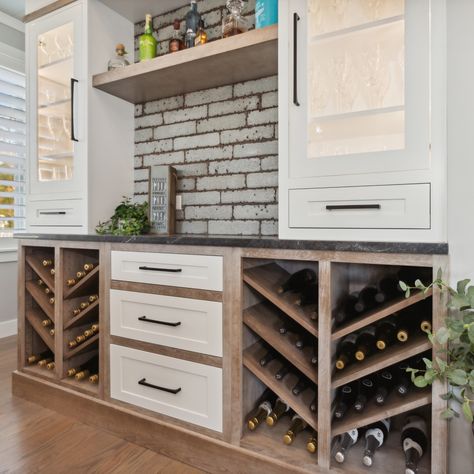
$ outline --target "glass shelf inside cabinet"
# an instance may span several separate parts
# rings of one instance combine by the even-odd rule
[[[38,69],[37,86],[38,90],[37,107],[37,121],[38,125],[37,140],[37,171],[39,181],[64,181],[72,179],[74,160],[74,146],[71,137],[71,101],[70,82],[73,75],[73,65],[74,30],[72,22],[41,34],[38,38],[37,52],[38,56]]]
[[[308,129],[309,149],[311,158],[404,149],[405,142],[405,25],[403,0],[367,0],[363,2],[344,0],[310,2],[309,45],[309,86],[310,106],[308,112]]]

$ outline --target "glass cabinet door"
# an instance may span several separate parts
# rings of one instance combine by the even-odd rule
[[[429,128],[430,18],[429,0],[298,0],[290,3],[291,39],[297,41],[297,47],[290,50],[290,61],[294,61],[290,82],[290,112],[289,127],[290,177],[317,177],[425,169],[429,169]]]

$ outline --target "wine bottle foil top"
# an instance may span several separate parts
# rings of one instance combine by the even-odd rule
[[[357,351],[355,354],[355,358],[359,361],[363,361],[365,358],[365,354],[361,351]]]
[[[386,347],[386,343],[384,341],[380,340],[378,340],[376,344],[377,348],[380,350],[384,350]]]
[[[371,467],[373,463],[373,460],[371,456],[365,455],[363,458],[363,464],[368,467]]]
[[[316,451],[316,441],[314,439],[310,439],[312,440],[309,440],[306,446],[307,450],[311,453],[315,453]]]
[[[339,463],[343,463],[345,461],[345,457],[343,453],[341,452],[337,452],[335,455],[335,460]]]

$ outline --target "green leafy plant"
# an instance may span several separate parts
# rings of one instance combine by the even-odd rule
[[[132,203],[130,198],[124,196],[122,201],[116,208],[113,216],[108,221],[101,223],[100,221],[96,228],[96,232],[101,235],[107,234],[116,235],[123,235],[127,236],[132,235],[138,235],[146,233],[150,230],[150,226],[148,216],[148,204],[147,202],[140,204]]]
[[[407,369],[411,374],[412,381],[418,387],[425,387],[432,384],[437,379],[449,382],[449,391],[441,397],[446,400],[455,400],[461,404],[464,417],[472,423],[474,419],[473,413],[474,395],[474,288],[469,279],[459,281],[455,289],[448,285],[442,278],[442,274],[439,269],[436,279],[426,287],[420,280],[416,280],[413,288],[403,282],[399,283],[406,297],[410,296],[412,290],[422,290],[425,294],[433,287],[449,293],[448,306],[448,315],[443,326],[434,333],[428,332],[428,338],[435,348],[435,356],[433,361],[427,358],[423,360],[427,370]],[[451,406],[442,413],[442,417],[449,419],[460,415]],[[438,347],[447,345],[447,349],[442,350]]]

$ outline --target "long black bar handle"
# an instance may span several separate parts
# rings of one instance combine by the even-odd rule
[[[298,99],[298,64],[297,60],[298,56],[298,21],[301,19],[296,11],[293,15],[293,102],[295,106],[300,106]]]
[[[182,272],[182,269],[175,269],[161,268],[144,266],[140,266],[139,269],[140,270],[151,271],[166,272],[177,273]]]
[[[140,321],[158,324],[167,326],[176,327],[180,326],[181,324],[181,322],[170,322],[157,320],[149,319],[145,316],[140,316],[142,317],[138,317],[139,322]]]
[[[39,214],[42,215],[66,215],[66,211],[39,211]]]
[[[70,80],[71,103],[71,140],[75,142],[79,142],[75,135],[74,113],[75,107],[75,99],[74,101],[75,93],[74,95],[75,88],[75,84],[78,83],[78,79],[72,78]]]
[[[360,205],[328,205],[326,206],[326,210],[352,210],[371,209],[381,209],[381,208],[380,204],[362,204]]]
[[[176,389],[172,389],[155,385],[150,383],[146,382],[146,378],[143,378],[137,382],[139,383],[137,384],[152,388],[169,393],[173,394],[177,394],[181,391],[181,387],[180,387]]]

